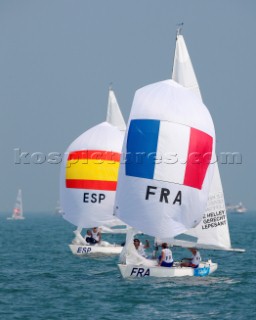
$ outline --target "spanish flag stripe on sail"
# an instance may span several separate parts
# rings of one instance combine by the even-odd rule
[[[100,150],[81,150],[79,151],[71,152],[68,157],[66,168],[66,187],[69,188],[87,189],[98,190],[116,190],[117,180],[118,176],[118,172],[120,161],[120,153],[104,151]]]
[[[74,151],[69,153],[68,160],[77,160],[81,159],[85,160],[89,159],[96,160],[105,160],[119,162],[120,160],[120,153],[115,152],[111,151],[95,150],[81,150],[77,151]]]
[[[117,186],[117,182],[115,181],[107,181],[87,180],[81,180],[70,179],[66,180],[66,187],[69,188],[87,189],[98,190],[102,190],[115,191]]]

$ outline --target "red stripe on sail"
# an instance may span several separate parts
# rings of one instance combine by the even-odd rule
[[[110,151],[94,150],[77,150],[79,151],[74,151],[69,153],[68,160],[90,159],[99,160],[105,160],[119,162],[120,160],[120,153]]]
[[[117,186],[117,182],[115,181],[110,181],[90,180],[85,180],[71,179],[67,179],[66,182],[66,186],[67,188],[82,189],[104,190],[107,191],[115,191]]]
[[[213,139],[211,136],[202,131],[198,130],[194,128],[190,128],[190,138],[188,152],[188,158],[185,172],[184,181],[184,185],[196,188],[201,189],[203,184],[206,173],[211,160]]]

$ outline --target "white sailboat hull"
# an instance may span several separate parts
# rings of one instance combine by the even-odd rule
[[[118,245],[101,246],[96,244],[97,245],[80,245],[70,244],[69,246],[71,251],[74,255],[85,256],[85,255],[98,254],[120,254],[123,248],[122,246]]]
[[[199,268],[183,267],[177,265],[170,268],[166,267],[162,267],[156,266],[151,267],[140,265],[132,265],[118,264],[119,269],[121,274],[123,278],[131,278],[129,277],[136,278],[145,277],[150,276],[148,277],[170,278],[174,277],[195,276],[203,277],[212,273],[217,270],[218,264],[209,261],[207,262],[201,262]]]
[[[7,217],[7,220],[22,220],[26,219],[22,216],[20,217]]]

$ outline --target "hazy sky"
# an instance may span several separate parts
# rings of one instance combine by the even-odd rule
[[[211,113],[215,124],[217,139],[217,152],[239,152],[242,156],[242,164],[219,164],[226,201],[235,202],[242,201],[250,209],[256,208],[255,182],[256,178],[255,164],[256,160],[256,109],[255,105],[256,43],[256,1],[252,0],[175,0],[40,0],[0,0],[0,143],[1,148],[0,167],[0,212],[12,211],[18,187],[23,189],[24,211],[53,211],[59,196],[59,165],[47,162],[36,164],[36,153],[47,157],[52,152],[63,153],[71,142],[79,135],[91,127],[105,120],[109,85],[111,81],[120,106],[127,121],[135,90],[147,84],[170,78],[175,44],[176,23],[184,22],[183,34],[196,72],[204,101]],[[28,156],[19,159],[20,152],[29,152]]]

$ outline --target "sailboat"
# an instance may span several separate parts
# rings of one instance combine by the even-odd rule
[[[118,229],[113,227],[125,225],[118,218],[113,217],[114,203],[117,181],[118,171],[121,155],[121,150],[126,126],[114,93],[110,87],[109,93],[107,117],[106,121],[95,126],[85,132],[72,142],[65,153],[64,161],[62,163],[60,178],[60,203],[64,212],[63,218],[76,226],[75,234],[75,238],[69,246],[73,254],[78,255],[86,255],[94,253],[114,254],[118,254],[122,251],[122,246],[117,244],[113,244],[103,241],[94,245],[88,244],[81,234],[82,228],[102,227],[102,232],[117,233]],[[121,226],[119,232],[122,234],[124,229]]]
[[[120,256],[119,270],[124,278],[131,277],[143,277],[148,276],[161,277],[206,276],[217,270],[218,265],[210,260],[200,263],[198,268],[184,267],[177,261],[172,268],[158,267],[156,260],[145,259],[136,252],[132,241],[137,229],[155,237],[157,241],[188,248],[216,249],[243,252],[243,249],[232,249],[231,245],[222,187],[215,151],[215,134],[213,124],[209,113],[203,103],[200,91],[183,36],[178,28],[173,69],[172,80],[163,81],[145,87],[137,91],[135,95],[124,145],[123,152],[136,151],[138,146],[133,146],[135,139],[141,144],[140,151],[144,151],[146,159],[149,152],[154,154],[158,162],[154,166],[146,161],[138,167],[136,163],[131,166],[120,166],[119,177],[116,200],[116,214],[121,219],[135,228],[127,234],[126,244]],[[159,161],[159,157],[171,151],[169,162],[172,168]],[[127,202],[133,203],[130,213],[125,208]],[[145,145],[144,139],[138,138],[142,134],[151,142]],[[193,133],[197,131],[198,135],[193,137]],[[123,196],[125,190],[130,194]],[[158,129],[153,128],[158,122]],[[188,138],[186,131],[191,132]],[[137,212],[135,217],[131,212]]]
[[[236,205],[227,205],[226,208],[227,212],[230,213],[236,213],[243,214],[247,212],[247,209],[242,202],[240,202]]]
[[[23,215],[23,210],[22,197],[22,193],[21,189],[19,189],[17,195],[14,207],[12,216],[11,217],[7,217],[7,220],[23,220],[26,218]]]
[[[59,216],[63,215],[63,211],[60,205],[60,203],[58,200],[55,208],[55,214],[57,215],[61,215]]]

